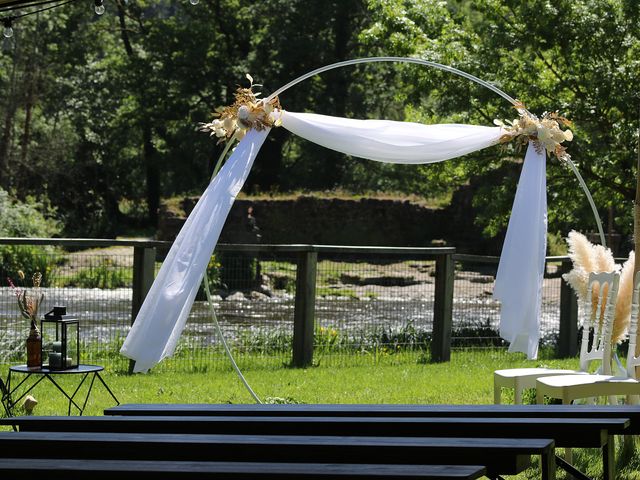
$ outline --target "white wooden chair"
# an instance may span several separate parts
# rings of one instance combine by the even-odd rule
[[[638,319],[640,288],[640,272],[638,272],[634,280],[634,284],[629,332],[629,342],[626,367],[626,376],[618,376],[598,374],[575,377],[562,377],[556,376],[541,378],[537,381],[537,403],[543,403],[545,395],[552,398],[562,399],[563,404],[570,404],[573,400],[581,398],[593,398],[603,396],[609,397],[610,403],[617,403],[616,396],[623,395],[627,397],[627,402],[637,404],[640,393],[640,382],[638,378],[637,370],[640,365],[640,355],[637,351]]]
[[[581,304],[582,327],[583,325],[580,356],[580,370],[537,368],[522,368],[498,370],[494,371],[494,404],[501,404],[502,388],[510,388],[514,390],[514,403],[521,404],[523,390],[529,388],[536,388],[536,381],[541,378],[554,376],[587,375],[589,366],[592,361],[601,361],[601,372],[605,374],[611,374],[611,347],[610,342],[613,318],[617,296],[619,277],[618,272],[605,272],[603,273],[593,273],[589,275],[587,300]],[[593,287],[598,286],[597,308],[595,312],[601,312],[604,307],[604,314],[601,321],[593,321],[597,318],[600,319],[601,315],[593,315],[592,298]],[[591,327],[593,327],[593,339],[589,348],[589,340]]]

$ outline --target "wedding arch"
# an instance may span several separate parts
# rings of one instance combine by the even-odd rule
[[[136,373],[146,371],[174,352],[199,287],[204,277],[207,294],[209,290],[205,271],[233,202],[243,186],[255,159],[271,128],[280,126],[303,138],[336,151],[362,158],[391,163],[420,164],[444,161],[502,143],[512,141],[528,144],[503,247],[494,288],[494,297],[501,302],[500,335],[511,344],[508,350],[524,352],[532,359],[537,357],[542,286],[545,262],[547,222],[546,183],[546,156],[552,153],[574,172],[591,206],[602,244],[606,242],[597,209],[586,185],[562,143],[573,138],[571,131],[560,129],[569,122],[555,113],[546,113],[538,117],[529,112],[524,105],[492,84],[455,68],[419,58],[397,57],[373,57],[355,59],[324,66],[299,77],[280,88],[265,99],[258,99],[251,88],[237,90],[235,104],[219,111],[219,118],[203,127],[226,144],[210,182],[176,238],[147,296],[121,349],[122,354],[134,360]],[[498,121],[493,127],[461,124],[424,124],[383,120],[358,120],[307,113],[289,112],[281,107],[278,96],[291,87],[313,76],[335,68],[373,62],[405,62],[431,67],[460,76],[487,88],[501,96],[517,109],[520,118],[506,124]],[[224,161],[236,140],[238,142],[228,159]],[[216,318],[209,300],[211,315]]]

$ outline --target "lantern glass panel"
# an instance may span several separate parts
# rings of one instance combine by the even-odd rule
[[[52,370],[61,370],[74,368],[78,367],[80,362],[79,327],[79,321],[75,316],[67,315],[65,306],[55,306],[53,310],[45,314],[41,322],[42,342],[43,367]]]
[[[62,368],[62,330],[60,322],[53,320],[43,320],[41,323],[42,347],[43,355],[42,354],[43,367],[53,370]]]
[[[66,348],[64,364],[64,368],[76,368],[79,364],[79,325],[78,321],[64,321],[64,326],[66,341]]]

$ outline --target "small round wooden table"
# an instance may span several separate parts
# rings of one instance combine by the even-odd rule
[[[72,405],[77,409],[80,415],[82,415],[89,399],[96,378],[99,380],[115,402],[119,405],[119,401],[103,379],[99,373],[104,370],[104,366],[79,364],[76,368],[61,370],[51,370],[47,368],[31,369],[25,365],[11,366],[9,370],[6,385],[6,393],[2,399],[8,415],[13,416],[13,410],[16,404],[37,386],[42,381],[46,379],[54,385],[67,399],[69,403],[68,408],[68,415],[71,415]],[[81,380],[71,395],[54,379],[55,375],[81,375]],[[85,381],[91,375],[89,387],[81,407],[76,400],[76,396]],[[12,399],[12,395],[20,389],[32,376],[40,377],[34,382],[16,399]],[[26,374],[26,377],[20,381],[17,385],[11,386],[12,374]]]

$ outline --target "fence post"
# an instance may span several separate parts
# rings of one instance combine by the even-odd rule
[[[292,363],[294,367],[305,367],[311,365],[313,358],[314,324],[315,306],[317,260],[317,252],[313,251],[305,251],[298,254],[298,258],[296,276],[296,286],[294,320],[293,345],[293,354]]]
[[[578,352],[578,306],[577,299],[571,287],[565,281],[561,279],[560,296],[560,320],[558,346],[557,353],[560,358],[575,357]],[[564,274],[570,271],[573,265],[568,261],[563,261],[560,267],[560,271]]]
[[[156,249],[145,247],[134,247],[132,296],[131,319],[132,326],[135,319],[154,280],[155,270]],[[136,362],[130,359],[129,366],[129,373],[132,373]]]
[[[433,337],[431,347],[431,358],[432,362],[444,362],[450,360],[451,346],[452,315],[454,283],[454,263],[452,254],[445,254],[436,256],[435,292],[433,322]]]

